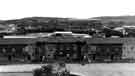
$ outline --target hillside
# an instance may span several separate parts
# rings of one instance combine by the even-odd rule
[[[37,32],[40,30],[41,32],[45,30],[46,31],[51,32],[55,30],[59,30],[64,31],[66,28],[66,30],[70,28],[69,26],[79,26],[80,29],[78,30],[80,31],[88,29],[89,28],[87,27],[92,28],[90,27],[94,25],[94,28],[100,28],[104,26],[106,26],[112,28],[119,27],[125,25],[135,25],[135,16],[104,16],[100,17],[95,17],[87,19],[79,19],[65,18],[49,17],[29,17],[20,19],[8,20],[0,20],[0,26],[3,26],[1,27],[7,29],[7,25],[8,26],[11,24],[17,25],[13,27],[17,27],[17,28],[19,32],[22,31],[32,30],[33,32],[33,30]],[[91,21],[92,20],[94,19],[101,22],[103,24],[97,23],[96,24]],[[3,27],[4,26],[6,27]]]
[[[52,22],[50,23],[55,23],[55,21],[70,21],[68,20],[73,18],[64,18],[50,17],[29,17],[27,18],[18,19],[10,20],[0,21],[0,23],[5,24],[12,24],[10,23],[17,24],[26,23],[27,24],[42,23],[47,23]],[[134,24],[132,25],[135,25],[135,16],[103,16],[99,17],[94,17],[89,19],[99,19],[103,22],[101,23],[112,23],[110,22],[125,24],[130,25]],[[87,20],[86,18],[85,20]]]
[[[54,20],[61,21],[68,21],[69,19],[73,19],[71,18],[64,18],[50,17],[29,17],[20,19],[8,20],[0,20],[0,24],[7,24],[8,22],[8,24],[12,23],[17,24],[20,22],[21,23],[25,22],[28,23],[34,23],[32,22],[39,23],[37,22],[41,23],[44,22],[42,23],[46,23],[50,21],[56,21]],[[127,24],[133,24],[131,23],[135,24],[135,16],[103,16],[99,17],[96,17],[90,18],[87,20],[91,19],[99,19],[104,23],[111,22],[109,21],[119,22],[123,22]],[[88,19],[84,19],[86,20]]]
[[[135,16],[104,16],[100,17],[95,17],[91,19],[100,19],[103,24],[104,22],[104,25],[106,25],[110,27],[116,27],[126,25],[135,25]]]
[[[90,29],[86,27],[92,27],[90,26],[94,25],[94,29],[95,28],[99,28],[99,26],[100,24],[101,26],[101,24],[96,22],[96,25],[95,25],[95,21],[92,21],[88,19],[83,19],[85,20],[81,19],[77,19],[67,18],[63,18],[47,17],[27,17],[29,18],[25,18],[13,20],[9,20],[1,21],[0,24],[2,25],[9,26],[10,24],[14,24],[15,26],[13,27],[17,27],[18,31],[33,31],[33,30],[37,32],[39,31],[42,32],[44,31],[47,32],[57,31],[55,30],[60,31],[66,31],[72,28],[72,26],[74,30],[75,29],[77,28],[77,31],[81,31],[83,30]],[[98,27],[95,27],[96,26],[98,26]]]

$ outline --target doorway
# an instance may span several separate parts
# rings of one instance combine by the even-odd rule
[[[94,61],[116,61],[121,59],[122,53],[122,44],[95,44],[91,45],[96,47],[95,51],[91,50],[88,51],[91,51],[90,54],[91,59]]]

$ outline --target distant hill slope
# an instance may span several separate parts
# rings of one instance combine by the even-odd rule
[[[26,18],[19,19],[9,20],[0,20],[0,24],[4,24],[9,23],[10,24],[11,23],[15,23],[15,24],[23,22],[29,23],[36,22],[45,22],[45,23],[52,20],[52,21],[56,20],[63,21],[69,21],[67,20],[72,18],[64,18],[50,17],[28,17]],[[107,22],[105,23],[112,21],[116,22],[120,22],[120,21],[125,23],[128,24],[133,24],[131,23],[135,24],[135,16],[100,16],[102,17],[98,17],[88,18],[91,19],[99,19],[103,22]],[[87,20],[86,18],[85,20]]]
[[[70,18],[64,18],[50,17],[28,17],[20,19],[8,20],[0,20],[0,24],[3,23],[11,23],[24,22],[33,22],[31,21],[36,22],[46,22],[52,20],[65,20],[65,21],[69,19],[72,19]],[[102,17],[98,17],[88,18],[91,19],[99,19],[103,21],[104,22],[112,21],[116,21],[116,22],[118,21],[122,21],[126,23],[135,23],[135,16],[100,16]],[[85,20],[87,20],[86,18]],[[83,19],[82,18],[82,20],[83,20]]]
[[[100,19],[102,22],[103,23],[108,26],[113,27],[117,27],[125,25],[135,25],[135,16],[103,16],[99,17],[94,17],[91,19]]]
[[[131,22],[135,22],[135,16],[102,16],[100,17],[94,17],[94,19],[99,19],[108,21],[112,20],[113,21],[122,21]]]
[[[49,27],[54,28],[56,28],[56,21],[60,20],[58,21],[66,20],[69,18],[63,18],[49,17],[28,17],[26,18],[18,19],[8,20],[4,20],[0,21],[0,25],[9,26],[11,24],[15,24],[16,25],[15,28],[16,26],[19,27],[21,29],[23,29],[27,27],[28,29],[29,26],[33,28],[32,29],[36,30],[37,31],[36,29],[48,28],[49,30]],[[18,30],[21,31],[23,30]]]
[[[23,29],[26,27],[29,29],[30,28],[36,31],[38,30],[36,29],[43,30],[41,31],[45,30],[49,31],[56,30],[63,30],[64,28],[64,31],[66,27],[67,28],[66,31],[69,27],[70,29],[69,25],[72,26],[77,26],[82,28],[82,30],[84,30],[83,26],[84,27],[88,28],[86,27],[91,25],[87,23],[91,20],[87,19],[80,19],[66,18],[49,17],[28,17],[26,18],[19,19],[9,20],[1,21],[0,24],[5,25],[5,26],[11,24],[13,24],[18,25],[16,26],[22,29]],[[20,29],[19,31],[21,31]],[[25,30],[21,30],[23,31]],[[80,30],[81,32],[81,29]]]
[[[0,20],[0,25],[8,26],[10,24],[14,24],[18,26],[16,27],[25,27],[29,26],[36,27],[36,29],[38,28],[42,29],[40,28],[52,28],[56,29],[58,25],[62,25],[63,28],[66,28],[64,27],[70,25],[67,23],[65,23],[69,21],[73,19],[71,18],[65,18],[49,17],[27,17],[25,18],[20,19],[8,20]],[[107,26],[112,28],[117,27],[119,27],[125,25],[135,25],[135,16],[103,16],[101,17],[95,17],[87,19],[84,19],[78,20],[78,24],[76,25],[80,26],[85,27],[85,25],[89,25],[87,24],[88,20],[95,19],[101,20],[100,21],[104,24],[100,26],[102,27],[103,26]],[[83,25],[79,25],[81,20],[86,22],[87,23]],[[62,23],[58,24],[56,24],[60,22],[63,21]],[[72,26],[74,26],[73,24]]]

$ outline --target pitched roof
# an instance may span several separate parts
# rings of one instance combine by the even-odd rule
[[[80,42],[84,42],[86,40],[82,38],[68,37],[48,37],[46,38],[40,38],[36,41],[40,42],[44,42],[55,43],[67,43]]]
[[[18,39],[17,37],[17,39],[15,38],[13,39],[0,39],[0,45],[3,44],[1,45],[7,44],[5,45],[10,44],[32,44],[36,42],[35,39],[31,39],[27,38],[26,40],[26,38],[22,38]]]
[[[89,44],[122,44],[126,43],[131,44],[135,44],[135,38],[90,38],[85,41]]]

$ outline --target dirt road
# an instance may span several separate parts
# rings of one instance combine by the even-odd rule
[[[109,63],[110,64],[103,63],[99,63],[101,64],[88,64],[84,66],[83,66],[79,64],[67,64],[68,70],[69,68],[71,72],[74,73],[78,73],[85,76],[135,76],[135,63],[111,63],[113,64]],[[20,65],[12,65],[4,66],[0,66],[0,76],[32,76],[32,73],[1,73],[4,72],[24,72],[24,71],[26,72],[31,71],[36,68],[40,68],[42,64],[28,64],[22,65],[18,64]]]

